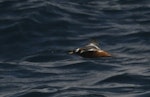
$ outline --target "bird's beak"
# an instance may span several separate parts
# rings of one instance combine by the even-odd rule
[[[68,54],[73,54],[74,52],[73,51],[69,51]]]

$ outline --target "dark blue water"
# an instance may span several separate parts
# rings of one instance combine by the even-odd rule
[[[0,3],[0,97],[150,97],[150,0],[1,0]],[[114,56],[110,58],[105,58],[89,59],[67,54],[67,51],[87,44],[91,38],[97,39],[100,43],[101,48],[111,53]]]

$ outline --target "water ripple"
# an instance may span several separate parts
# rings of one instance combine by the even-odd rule
[[[149,52],[150,34],[149,21],[150,9],[148,0],[110,0],[112,1],[104,0],[60,0],[27,0],[23,1],[15,0],[1,0],[0,3],[1,8],[0,11],[0,54],[0,93],[2,97],[30,97],[28,96],[37,97],[37,96],[44,97],[88,97],[86,96],[95,97],[149,97],[150,83],[149,75],[150,69],[149,65],[150,61]],[[100,42],[100,47],[104,50],[110,52],[113,56],[109,58],[97,58],[95,59],[83,58],[76,55],[69,55],[68,51],[85,45],[93,38]]]

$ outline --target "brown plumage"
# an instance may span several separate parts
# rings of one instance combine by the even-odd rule
[[[74,54],[87,58],[92,58],[105,57],[109,57],[112,55],[110,54],[109,53],[105,51],[100,49],[98,43],[92,42],[90,43],[84,47],[82,48],[78,48],[69,52],[69,54]]]

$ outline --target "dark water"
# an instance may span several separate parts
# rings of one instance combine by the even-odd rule
[[[150,0],[1,0],[0,3],[0,97],[150,97],[150,20]],[[100,42],[101,48],[113,54],[113,57],[109,58],[88,59],[77,56],[68,55],[66,51],[85,45],[91,38],[95,38]]]

